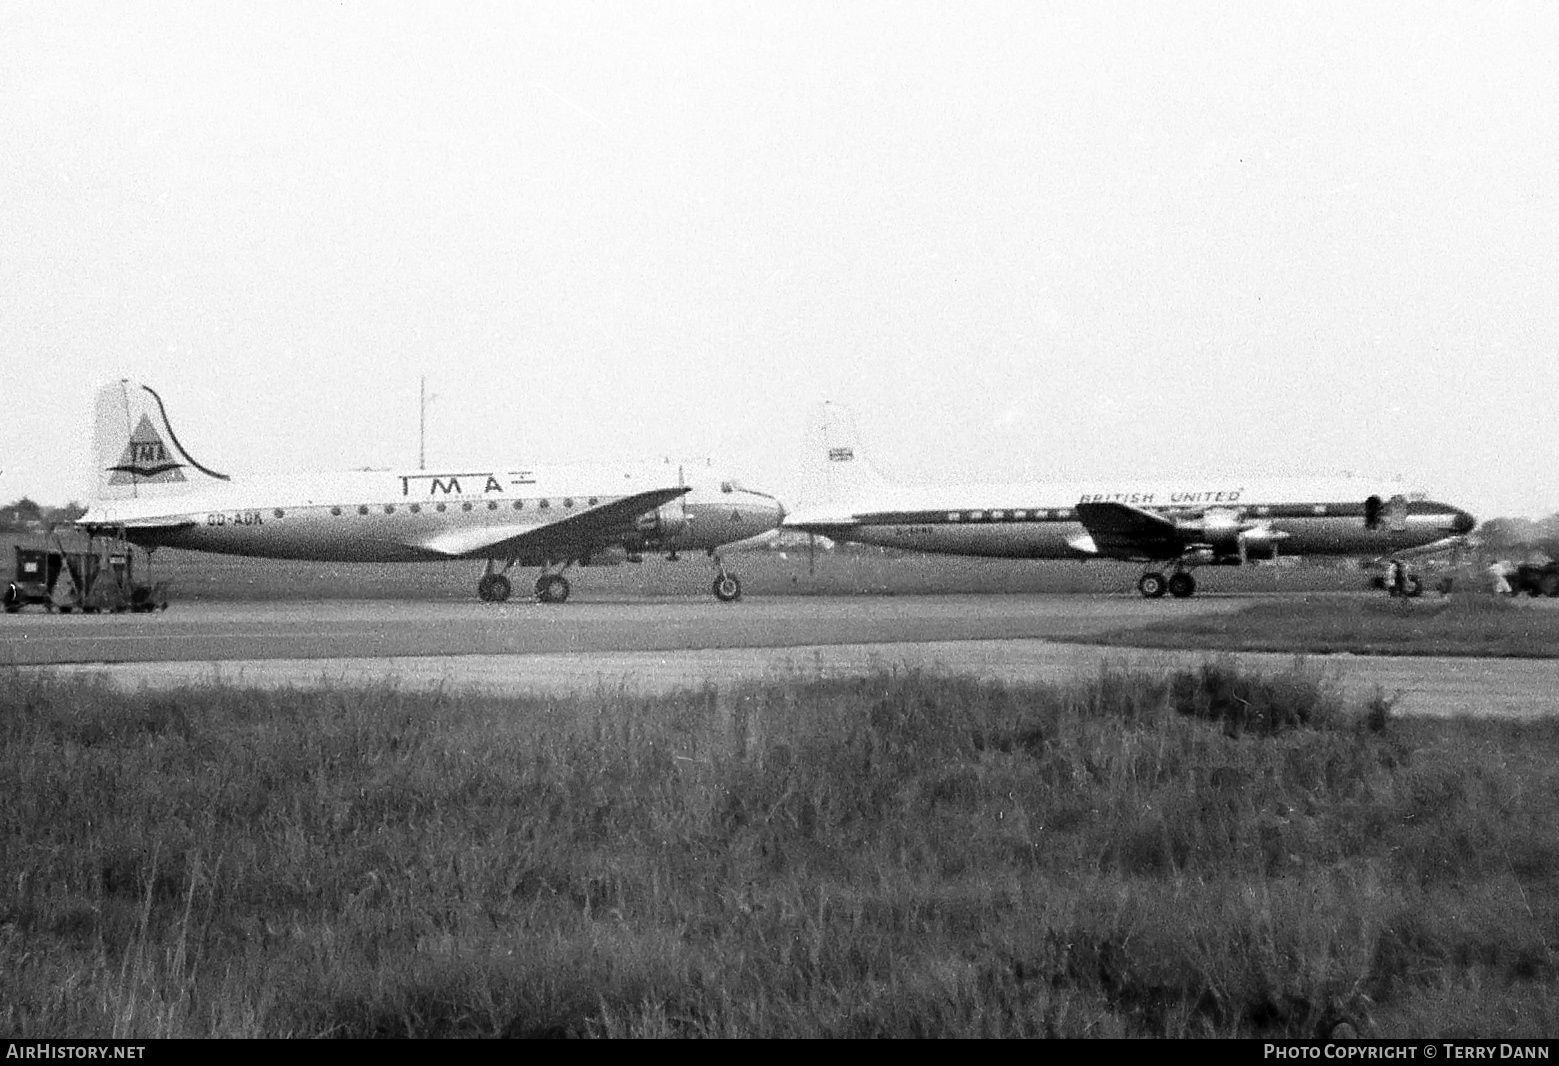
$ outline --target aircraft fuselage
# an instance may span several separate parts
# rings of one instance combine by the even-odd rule
[[[1193,520],[1207,514],[1223,514],[1274,532],[1282,555],[1381,555],[1429,544],[1472,528],[1471,516],[1449,504],[1398,495],[1396,510],[1377,493],[1372,508],[1368,492],[1355,483],[1301,482],[1261,485],[1238,484],[1172,488],[1150,486],[1110,492],[1052,486],[933,489],[925,488],[886,492],[874,501],[854,501],[832,526],[826,514],[793,516],[792,523],[840,540],[932,553],[1035,559],[1118,558],[1122,556],[1088,550],[1088,529],[1077,519],[1077,503],[1114,502],[1147,509],[1171,519]],[[1231,553],[1223,562],[1240,561]]]
[[[665,484],[667,478],[650,473],[556,469],[551,471],[467,468],[444,471],[376,471],[253,479],[184,495],[99,502],[80,522],[84,526],[123,530],[125,537],[138,545],[281,559],[370,562],[401,562],[453,557],[418,546],[444,535],[486,530],[518,535]],[[711,550],[775,526],[777,506],[770,497],[738,488],[696,484],[688,494],[621,528],[621,537],[655,551]],[[553,560],[520,552],[514,558],[519,565],[544,565]],[[484,547],[454,554],[481,559],[493,554]]]

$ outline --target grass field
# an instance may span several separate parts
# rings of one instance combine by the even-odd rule
[[[1146,648],[1185,648],[1230,651],[1290,651],[1301,654],[1353,653],[1360,654],[1550,658],[1559,655],[1559,612],[1547,601],[1512,600],[1482,592],[1467,592],[1445,598],[1427,597],[1415,600],[1314,595],[1254,603],[1236,613],[1176,618],[1087,638],[1087,642]]]
[[[608,691],[565,699],[504,699],[362,690],[267,692],[215,688],[126,696],[88,684],[10,677],[0,691],[0,1031],[7,1036],[623,1036],[1326,1035],[1509,1037],[1559,1033],[1559,723],[1391,721],[1387,706],[1345,707],[1318,674],[1251,676],[1214,662],[1187,673],[1132,673],[1116,667],[1068,686],[1016,688],[913,673],[639,699]]]

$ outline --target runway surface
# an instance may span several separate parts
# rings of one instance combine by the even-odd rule
[[[365,601],[182,604],[156,615],[0,615],[0,664],[52,668],[61,673],[103,673],[114,685],[159,687],[211,681],[272,686],[392,681],[405,686],[442,685],[504,691],[578,692],[600,687],[649,692],[709,684],[728,685],[780,677],[849,675],[877,668],[924,667],[1006,681],[1066,681],[1097,671],[1104,660],[1148,664],[1199,663],[1212,653],[1143,651],[1057,642],[1191,612],[1232,611],[1248,601],[1243,597],[1207,597],[1181,602],[1070,595],[777,597],[725,606],[709,601],[657,599],[544,606],[528,602],[499,605]],[[1327,656],[1311,660],[1354,698],[1382,691],[1402,714],[1538,716],[1559,712],[1559,660]],[[1294,655],[1241,652],[1239,661],[1264,670],[1286,670]]]
[[[1246,601],[1235,597],[1203,598],[1171,604],[1137,598],[1057,595],[769,597],[724,606],[710,599],[673,598],[543,605],[528,601],[503,604],[383,601],[296,601],[182,604],[153,615],[47,615],[37,611],[0,617],[1,663],[138,662],[144,661],[383,657],[665,651],[1079,636],[1152,621],[1173,614],[1236,610]]]

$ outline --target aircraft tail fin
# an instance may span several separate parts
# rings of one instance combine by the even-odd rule
[[[888,483],[866,457],[860,444],[853,415],[847,407],[826,400],[817,406],[810,416],[805,440],[807,495],[816,503],[841,502],[862,497],[889,487]]]
[[[96,395],[94,433],[95,499],[118,500],[193,493],[230,478],[206,467],[189,455],[173,432],[160,396],[147,386],[125,379],[102,386]]]

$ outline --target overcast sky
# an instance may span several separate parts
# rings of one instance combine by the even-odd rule
[[[805,414],[822,397],[849,402],[879,466],[903,482],[1351,472],[1397,475],[1486,516],[1559,512],[1559,4],[1535,3],[709,3],[4,3],[0,17],[0,499],[85,497],[91,390],[125,376],[157,388],[193,457],[230,473],[416,464],[419,377],[428,376],[428,462],[713,454],[757,486],[791,492]]]

